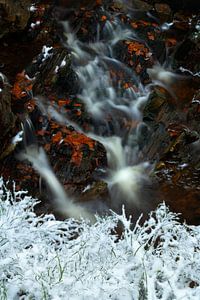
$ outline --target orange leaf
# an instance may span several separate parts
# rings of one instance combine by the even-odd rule
[[[70,99],[61,99],[57,101],[59,102],[58,103],[59,107],[61,107],[65,105],[69,105],[71,101]]]
[[[104,14],[101,18],[101,21],[106,21],[107,19],[107,18]]]
[[[27,95],[27,93],[31,91],[33,86],[32,81],[25,76],[25,71],[21,72],[23,73],[18,73],[16,77],[16,80],[12,89],[12,93],[15,99],[20,99]]]
[[[80,116],[82,113],[79,109],[76,113],[77,116]]]
[[[102,5],[102,0],[96,0],[96,5]]]
[[[126,42],[127,45],[128,43],[128,52],[131,54],[133,54],[134,51],[135,55],[145,55],[149,52],[147,48],[142,44],[136,41],[132,41],[134,42]]]
[[[51,147],[51,145],[50,144],[46,144],[45,143],[44,148],[47,152],[50,151]]]
[[[83,156],[81,151],[79,149],[78,151],[74,151],[71,158],[71,162],[72,162],[77,165],[80,166],[82,160],[82,156]]]
[[[63,136],[62,138],[62,134],[59,130],[55,135],[52,136],[52,142],[54,143],[58,143],[62,140]]]
[[[51,122],[50,124],[52,129],[56,129],[59,128],[59,125],[56,123],[52,121]]]
[[[131,25],[133,28],[138,28],[138,24],[137,26],[136,22],[132,22]]]

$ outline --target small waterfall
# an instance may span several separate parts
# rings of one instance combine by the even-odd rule
[[[149,162],[138,164],[136,159],[136,164],[134,164],[134,150],[129,147],[128,143],[123,146],[122,143],[122,139],[118,136],[112,136],[107,138],[100,138],[96,137],[96,139],[100,139],[105,148],[107,152],[108,166],[109,166],[108,175],[105,179],[108,185],[111,194],[112,202],[113,207],[120,209],[122,204],[126,204],[129,206],[135,206],[139,209],[143,203],[140,203],[139,194],[139,189],[141,188],[141,184],[145,182],[148,178],[146,172],[149,166]]]
[[[176,83],[188,78],[187,76],[176,74],[171,71],[170,68],[168,69],[158,64],[156,65],[154,65],[153,68],[151,68],[147,69],[147,72],[152,81],[152,83],[148,86],[158,86],[162,87],[171,95],[174,100],[177,100],[177,96],[175,91],[176,89]]]
[[[27,117],[23,117],[25,118],[21,124],[22,130],[13,140],[13,144],[23,140],[25,151],[17,155],[20,160],[28,160],[32,164],[34,169],[41,175],[39,181],[44,180],[52,194],[52,200],[56,203],[57,210],[61,212],[63,216],[79,219],[80,217],[94,222],[95,219],[93,214],[91,214],[88,210],[74,202],[72,198],[68,196],[66,192],[56,176],[48,161],[47,156],[42,148],[38,146],[37,139],[34,132],[34,127],[31,120]],[[58,122],[63,121],[63,117],[55,110],[49,108],[53,118],[59,117]],[[40,107],[44,114],[45,110],[40,101]]]
[[[104,179],[108,184],[111,194],[113,207],[120,206],[125,203],[131,204],[138,207],[140,206],[140,201],[138,191],[141,187],[141,183],[148,179],[147,170],[150,164],[146,163],[138,164],[137,157],[137,125],[142,121],[142,108],[148,98],[149,90],[144,88],[137,77],[132,70],[116,59],[113,55],[113,48],[118,42],[126,39],[131,40],[136,36],[134,32],[122,25],[117,17],[113,22],[106,21],[101,42],[99,36],[97,42],[87,44],[87,52],[85,44],[78,40],[76,36],[70,28],[68,23],[64,23],[65,35],[67,39],[66,45],[71,51],[76,72],[78,76],[81,88],[81,92],[79,97],[83,102],[90,116],[93,118],[95,125],[90,132],[86,134],[102,143],[107,151],[108,166],[107,175]],[[110,65],[128,75],[137,86],[137,93],[133,88],[129,88],[123,91],[122,86],[116,86],[111,77],[109,69]],[[131,123],[136,124],[134,129],[127,128],[120,124],[120,118],[123,118]],[[105,128],[110,128],[104,134],[100,134],[98,128],[98,122],[104,123]]]
[[[140,200],[139,193],[144,182],[148,182],[148,177],[151,167],[148,162],[138,163],[138,146],[137,139],[138,127],[142,122],[142,110],[148,98],[150,90],[148,86],[144,87],[135,72],[114,57],[114,48],[116,44],[125,40],[139,40],[134,31],[123,24],[118,17],[113,15],[112,22],[107,20],[102,31],[98,30],[95,42],[85,43],[81,42],[72,30],[67,22],[63,22],[66,40],[65,45],[69,50],[71,54],[74,69],[78,77],[80,85],[80,92],[78,97],[84,104],[87,111],[93,122],[89,132],[85,132],[79,125],[70,120],[67,116],[60,113],[58,107],[51,105],[43,99],[38,99],[37,103],[43,113],[49,115],[59,123],[65,125],[71,125],[78,131],[87,135],[103,144],[107,152],[108,165],[109,166],[103,181],[107,182],[111,197],[111,209],[121,209],[122,204],[135,208],[141,208],[145,205]],[[81,207],[74,203],[66,194],[63,188],[58,181],[49,164],[43,150],[39,148],[27,147],[26,151],[23,155],[23,158],[27,159],[32,163],[34,167],[46,181],[53,194],[56,201],[60,208],[67,216],[76,217],[82,216],[93,220],[92,214],[88,212],[86,208]],[[121,72],[134,84],[135,88],[131,85],[126,88],[111,75],[111,68],[115,72]],[[163,81],[169,74],[158,68],[158,66],[148,70],[152,79]],[[105,130],[100,130],[102,126]],[[159,72],[156,78],[157,71]]]
[[[22,159],[26,159],[31,162],[34,168],[41,176],[44,179],[53,195],[53,198],[57,206],[58,210],[60,210],[63,215],[74,218],[78,219],[81,217],[90,220],[92,223],[94,220],[94,216],[85,209],[72,201],[72,200],[67,194],[57,178],[54,173],[49,163],[46,155],[43,149],[33,145],[26,148],[26,152],[22,153],[21,156]]]

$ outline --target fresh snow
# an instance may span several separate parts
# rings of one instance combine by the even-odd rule
[[[33,12],[37,10],[37,9],[34,4],[30,6],[29,11]]]
[[[16,146],[17,143],[22,141],[23,139],[23,131],[21,131],[17,133],[12,139],[12,144],[15,144]]]
[[[48,58],[51,57],[52,53],[51,52],[53,48],[54,47],[47,47],[45,44],[42,49],[42,53],[43,57],[42,61],[44,61]]]
[[[77,221],[70,219],[63,221],[56,221],[53,215],[36,216],[33,210],[36,200],[29,196],[24,192],[8,191],[1,178],[0,183],[0,299],[17,300],[48,300],[80,300],[111,299],[115,300],[156,299],[168,300],[177,299],[200,299],[200,227],[190,226],[179,223],[177,215],[169,211],[165,204],[161,204],[156,211],[151,213],[148,220],[141,226],[139,220],[133,229],[130,219],[126,218],[124,208],[121,216],[111,212],[111,216],[97,217],[96,223],[92,225],[85,221]],[[119,223],[124,227],[123,234],[120,239],[113,231]]]

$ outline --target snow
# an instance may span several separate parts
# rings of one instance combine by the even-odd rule
[[[51,50],[54,48],[52,47],[48,47],[44,45],[42,49],[43,58],[42,61],[46,60],[46,59],[52,55]]]
[[[53,215],[36,216],[33,210],[36,200],[29,196],[24,191],[14,192],[8,191],[1,178],[0,186],[0,299],[17,299],[24,300],[33,299],[37,300],[46,299],[80,300],[111,299],[116,300],[155,299],[200,299],[200,226],[190,226],[178,223],[178,217],[167,208],[164,203],[159,206],[156,211],[151,213],[148,220],[142,226],[139,219],[134,228],[132,228],[131,220],[126,218],[124,208],[121,215],[113,213],[109,216],[97,217],[96,223],[92,225],[84,220],[80,221],[69,219],[62,221],[56,221]],[[121,239],[113,233],[119,220],[125,229]]]
[[[33,30],[34,28],[39,26],[41,23],[42,22],[38,20],[38,22],[37,20],[34,24],[33,21],[30,25],[30,26]]]
[[[197,31],[200,31],[200,20],[199,20],[196,25],[195,27]]]
[[[21,131],[17,133],[12,139],[12,144],[17,144],[17,143],[22,141],[23,139],[23,131]]]
[[[59,69],[59,66],[56,66],[55,71],[55,73],[57,73]]]
[[[63,67],[67,64],[66,63],[65,59],[63,59],[60,66]]]
[[[90,184],[88,185],[83,189],[82,193],[84,193],[89,190],[91,189],[91,185]]]
[[[33,12],[37,10],[37,8],[33,5],[31,5],[29,9],[29,11]]]
[[[66,64],[66,62],[64,58],[60,64],[60,67],[58,64],[55,69],[55,73],[57,73],[61,67],[62,69]]]

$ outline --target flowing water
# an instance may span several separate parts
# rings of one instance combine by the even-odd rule
[[[113,17],[111,23],[108,19],[101,34],[97,29],[97,35],[94,42],[86,43],[81,42],[70,27],[69,23],[65,22],[63,24],[65,35],[65,47],[70,50],[74,69],[78,77],[80,85],[80,93],[78,97],[84,104],[87,111],[94,123],[89,132],[84,132],[83,128],[68,119],[66,115],[62,115],[58,112],[57,107],[50,107],[46,101],[37,100],[41,108],[59,123],[67,125],[71,125],[78,131],[87,135],[103,144],[107,152],[108,168],[103,179],[108,185],[111,198],[110,208],[117,209],[124,204],[128,207],[136,208],[140,208],[145,205],[140,198],[140,192],[144,183],[149,182],[149,174],[152,169],[148,161],[139,164],[138,155],[137,135],[142,122],[142,109],[149,96],[150,90],[149,86],[143,86],[138,77],[133,71],[115,58],[113,48],[119,42],[125,40],[141,40],[135,33],[133,29],[127,28],[120,20],[117,14]],[[84,208],[77,205],[67,195],[60,183],[59,183],[47,161],[44,151],[40,149],[36,149],[32,147],[27,147],[26,152],[23,157],[29,160],[45,180],[52,191],[55,199],[61,210],[65,212],[67,216],[77,217],[81,215],[92,220],[92,215]],[[148,70],[149,75],[155,83],[169,88],[170,83],[174,74],[157,65],[153,68]],[[111,77],[110,71],[110,67],[121,72],[133,81],[137,89],[130,87],[125,89]],[[123,126],[122,119],[128,122],[137,125],[131,126]]]

